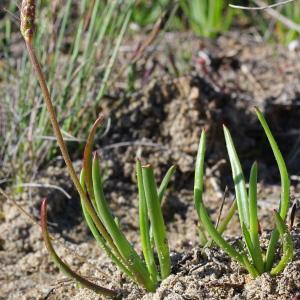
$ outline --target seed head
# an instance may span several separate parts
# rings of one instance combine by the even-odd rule
[[[30,42],[32,41],[33,36],[34,32],[35,12],[36,5],[35,0],[24,0],[22,1],[21,10],[21,24],[20,29],[25,41]]]

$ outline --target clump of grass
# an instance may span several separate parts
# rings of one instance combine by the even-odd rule
[[[165,8],[169,5],[170,5],[171,1],[167,0],[159,0],[149,1],[141,0],[136,3],[133,11],[132,18],[133,22],[137,23],[140,27],[145,26],[153,24],[157,21]]]
[[[37,11],[36,22],[40,25],[35,27],[32,43],[42,66],[51,95],[57,106],[57,116],[65,139],[70,145],[79,149],[83,149],[89,126],[88,120],[97,118],[97,111],[105,94],[112,83],[111,76],[119,57],[120,50],[130,22],[134,0],[123,1],[83,0],[51,1],[35,0]],[[15,36],[16,28],[13,24],[13,18],[18,9],[18,5],[13,1],[6,5],[10,12],[0,21],[0,46],[4,56],[4,67],[0,68],[0,81],[5,82],[0,91],[0,96],[3,101],[1,109],[5,111],[6,119],[6,136],[0,138],[0,147],[1,165],[10,165],[10,169],[7,175],[20,182],[26,181],[36,173],[40,166],[48,162],[57,154],[51,127],[47,114],[47,109],[43,102],[43,97],[39,91],[39,84],[35,78],[30,77],[31,64],[26,53],[17,57],[10,46],[16,41]],[[31,20],[22,18],[22,27]],[[2,14],[2,2],[0,9]]]
[[[299,3],[298,1],[294,1],[281,6],[281,11],[278,12],[285,18],[286,18],[284,23],[283,23],[279,21],[275,23],[273,35],[278,38],[279,42],[286,44],[287,44],[299,38],[300,26],[299,28],[300,20],[300,8]],[[290,23],[289,21],[291,21],[291,25]]]
[[[104,195],[99,159],[96,154],[92,159],[92,149],[96,128],[104,122],[102,114],[96,121],[91,130],[85,147],[83,169],[79,180],[75,171],[62,135],[46,81],[33,46],[34,22],[35,1],[22,1],[21,30],[32,64],[36,72],[48,111],[53,129],[55,135],[70,176],[80,196],[84,215],[90,230],[103,249],[117,266],[134,281],[149,291],[155,291],[159,281],[167,277],[171,271],[171,264],[168,243],[160,203],[174,170],[174,166],[167,173],[159,189],[157,188],[152,167],[148,165],[142,166],[139,160],[136,164],[140,202],[140,227],[143,253],[146,261],[139,256],[125,236],[110,210]],[[48,250],[53,260],[66,275],[74,279],[82,285],[106,296],[117,296],[116,292],[94,284],[70,269],[59,257],[52,246],[47,227],[46,200],[42,204],[41,213],[43,236]],[[154,254],[155,248],[158,256],[159,268],[157,267]]]
[[[228,8],[228,3],[224,0],[195,0],[191,1],[185,0],[180,0],[179,2],[185,14],[188,18],[191,27],[196,34],[200,36],[209,37],[214,37],[221,32],[225,31],[229,29],[233,21],[234,11],[230,8]]]
[[[249,182],[249,187],[247,190],[242,168],[229,131],[224,125],[224,132],[227,149],[232,171],[239,218],[242,232],[248,254],[243,249],[237,250],[222,237],[222,233],[214,226],[203,202],[204,159],[206,144],[206,134],[203,130],[200,141],[197,158],[195,174],[194,197],[196,209],[202,226],[214,242],[230,256],[246,268],[253,278],[254,278],[265,272],[275,275],[279,274],[292,259],[294,254],[292,238],[285,222],[289,206],[289,188],[290,184],[287,169],[284,160],[278,146],[262,113],[256,108],[256,113],[268,139],[280,171],[282,189],[281,194],[281,199],[278,212],[274,210],[274,215],[276,226],[272,233],[266,253],[261,249],[259,238],[259,222],[257,214],[257,175],[258,167],[256,162],[252,165]],[[281,260],[275,265],[274,260],[275,254],[278,248],[278,241],[280,237],[283,245]]]
[[[263,34],[265,38],[272,40],[278,41],[281,43],[288,44],[293,41],[296,40],[299,35],[300,31],[299,23],[300,19],[300,9],[298,1],[291,0],[281,1],[275,4],[274,1],[266,1],[267,3],[262,2],[264,1],[254,1],[257,6],[251,6],[229,5],[233,8],[242,9],[248,15]]]

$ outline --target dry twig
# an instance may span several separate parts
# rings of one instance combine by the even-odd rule
[[[228,5],[232,8],[235,8],[245,10],[263,10],[276,7],[290,3],[294,1],[295,0],[285,0],[287,1],[282,1],[282,2],[269,5],[263,4],[265,5],[260,5],[256,7],[252,7],[244,6],[230,4]],[[258,2],[256,1],[255,1],[253,2]]]

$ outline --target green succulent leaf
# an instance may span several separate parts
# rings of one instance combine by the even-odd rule
[[[290,182],[285,162],[279,148],[265,119],[263,115],[257,107],[256,109],[256,113],[259,120],[262,126],[267,137],[273,152],[276,161],[279,169],[281,181],[281,199],[279,207],[280,216],[284,221],[286,218],[289,206],[289,194]],[[270,241],[268,247],[266,257],[266,271],[270,271],[272,267],[274,259],[277,244],[279,237],[278,229],[274,229],[272,233]]]
[[[119,252],[118,251],[115,255],[113,252],[113,248],[112,250],[108,245],[106,241],[99,232],[96,227],[93,221],[86,208],[83,200],[81,198],[81,205],[83,213],[85,220],[95,239],[108,256],[120,269],[122,271],[130,278],[134,281],[134,277],[132,274],[128,269],[126,266],[126,262],[120,256]],[[84,178],[84,171],[82,171],[80,175],[80,181],[83,188],[84,189],[85,189]]]
[[[287,219],[286,218],[289,207],[289,198],[290,200],[289,194],[290,182],[288,173],[286,165],[283,157],[275,139],[273,136],[271,131],[263,115],[258,108],[256,108],[256,112],[259,120],[264,130],[270,144],[279,169],[281,180],[281,198],[279,210],[280,215],[283,220]]]
[[[176,170],[176,166],[171,166],[164,177],[162,181],[158,190],[158,198],[160,203],[162,203],[162,200],[164,196],[166,190],[168,186],[170,181]]]
[[[249,208],[248,199],[245,181],[241,165],[230,133],[226,126],[223,126],[225,139],[229,158],[231,166],[233,179],[235,187],[236,196],[237,202],[240,221],[241,224],[245,224],[248,229],[249,227]]]
[[[137,282],[145,287],[149,291],[153,291],[157,288],[154,283],[151,279],[147,268],[145,264],[138,255],[126,238],[115,222],[107,203],[104,195],[100,170],[100,165],[96,154],[93,161],[92,171],[92,175],[95,198],[100,218],[113,240],[121,256],[124,260],[130,271],[135,277]]]
[[[150,227],[148,215],[148,211],[145,193],[142,173],[142,169],[141,162],[137,159],[136,166],[137,180],[138,184],[139,198],[139,223],[141,239],[141,243],[142,249],[149,272],[153,281],[157,284],[158,277],[158,273],[155,261],[154,256],[150,235]]]
[[[164,221],[161,208],[161,204],[158,197],[157,187],[155,182],[153,170],[150,165],[146,165],[142,167],[142,175],[145,193],[146,202],[147,202],[148,213],[151,224],[153,231],[153,236],[158,256],[160,267],[161,275],[162,279],[166,278],[170,275],[171,269],[171,263],[168,242],[165,227]]]
[[[196,210],[200,220],[201,220],[203,226],[208,233],[216,244],[221,248],[230,256],[237,261],[243,265],[244,265],[244,261],[242,255],[237,252],[222,236],[215,227],[209,216],[207,211],[203,203],[203,188],[204,166],[204,161],[206,145],[206,134],[203,129],[201,136],[198,151],[196,162],[195,172],[194,193],[194,198]]]
[[[250,228],[249,228],[251,243],[253,247],[252,259],[259,273],[262,274],[264,271],[264,266],[259,239],[258,227],[257,204],[257,163],[255,162],[252,166],[250,174],[249,189],[249,198]]]

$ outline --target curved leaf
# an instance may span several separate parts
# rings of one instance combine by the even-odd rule
[[[139,200],[139,223],[141,239],[141,243],[142,249],[147,266],[153,280],[157,285],[158,273],[154,257],[154,254],[151,242],[150,233],[150,227],[148,215],[148,211],[145,193],[142,173],[142,169],[141,162],[137,159],[136,166],[137,180],[138,184]]]
[[[289,191],[290,183],[286,165],[282,155],[279,148],[265,119],[263,115],[257,107],[255,109],[258,118],[262,126],[267,137],[273,152],[276,161],[279,169],[281,180],[281,199],[279,209],[281,218],[285,221],[287,214],[289,206]],[[268,246],[266,258],[266,271],[270,271],[273,264],[276,248],[279,236],[277,229],[273,230],[270,241]]]
[[[116,224],[108,205],[104,195],[101,176],[99,162],[96,154],[93,161],[92,171],[92,175],[95,199],[100,216],[103,223],[106,229],[112,238],[120,254],[125,261],[127,266],[135,277],[137,282],[144,286],[148,291],[154,291],[156,287],[151,279],[151,278],[145,263],[138,255],[123,233]]]
[[[241,225],[245,224],[248,229],[249,227],[249,209],[247,192],[245,182],[243,171],[236,151],[231,135],[229,131],[226,126],[223,126],[225,139],[227,148],[228,154],[230,161],[235,188],[236,196],[238,207],[239,216]]]
[[[90,197],[96,209],[96,207],[94,201],[94,195],[92,177],[92,152],[94,141],[95,134],[98,127],[103,124],[104,120],[104,117],[101,113],[94,123],[89,133],[89,135],[85,146],[83,163],[85,172],[84,173],[84,179],[87,190]]]
[[[126,274],[133,280],[134,280],[134,278],[132,274],[128,269],[124,263],[125,263],[118,251],[115,255],[112,250],[116,250],[109,247],[109,245],[99,232],[96,227],[93,221],[86,208],[83,200],[81,198],[81,205],[83,213],[85,220],[95,239],[100,245],[103,250],[105,251],[107,255],[120,269],[122,271]],[[82,171],[80,175],[80,181],[82,185],[83,189],[85,189],[84,180],[84,171]]]
[[[161,276],[163,280],[170,275],[171,269],[171,263],[168,243],[163,216],[162,214],[161,205],[158,197],[157,188],[155,181],[152,167],[150,165],[142,166],[142,174],[145,193],[149,217],[153,231],[153,235],[160,265]]]
[[[249,208],[250,224],[249,231],[253,252],[251,255],[256,268],[261,275],[264,271],[264,264],[262,256],[259,238],[258,231],[258,227],[257,204],[257,163],[255,162],[252,166],[250,174],[249,187]]]
[[[176,170],[176,165],[175,167],[174,165],[169,168],[160,185],[158,191],[158,198],[160,203],[162,203],[162,200],[169,183],[172,177]]]
[[[44,199],[41,206],[41,223],[43,238],[48,251],[51,257],[54,262],[65,275],[77,281],[81,285],[94,291],[97,293],[113,298],[117,296],[117,292],[97,285],[89,281],[80,275],[75,272],[65,263],[61,259],[57,254],[54,249],[51,242],[48,231],[47,222],[47,201],[48,200]]]
[[[203,129],[201,136],[199,144],[195,170],[194,194],[194,198],[196,210],[200,220],[201,220],[203,226],[217,245],[224,250],[227,254],[240,263],[244,266],[244,261],[242,255],[237,252],[222,236],[215,227],[208,214],[206,208],[203,203],[203,192],[204,164],[204,160],[206,148],[206,134]]]

